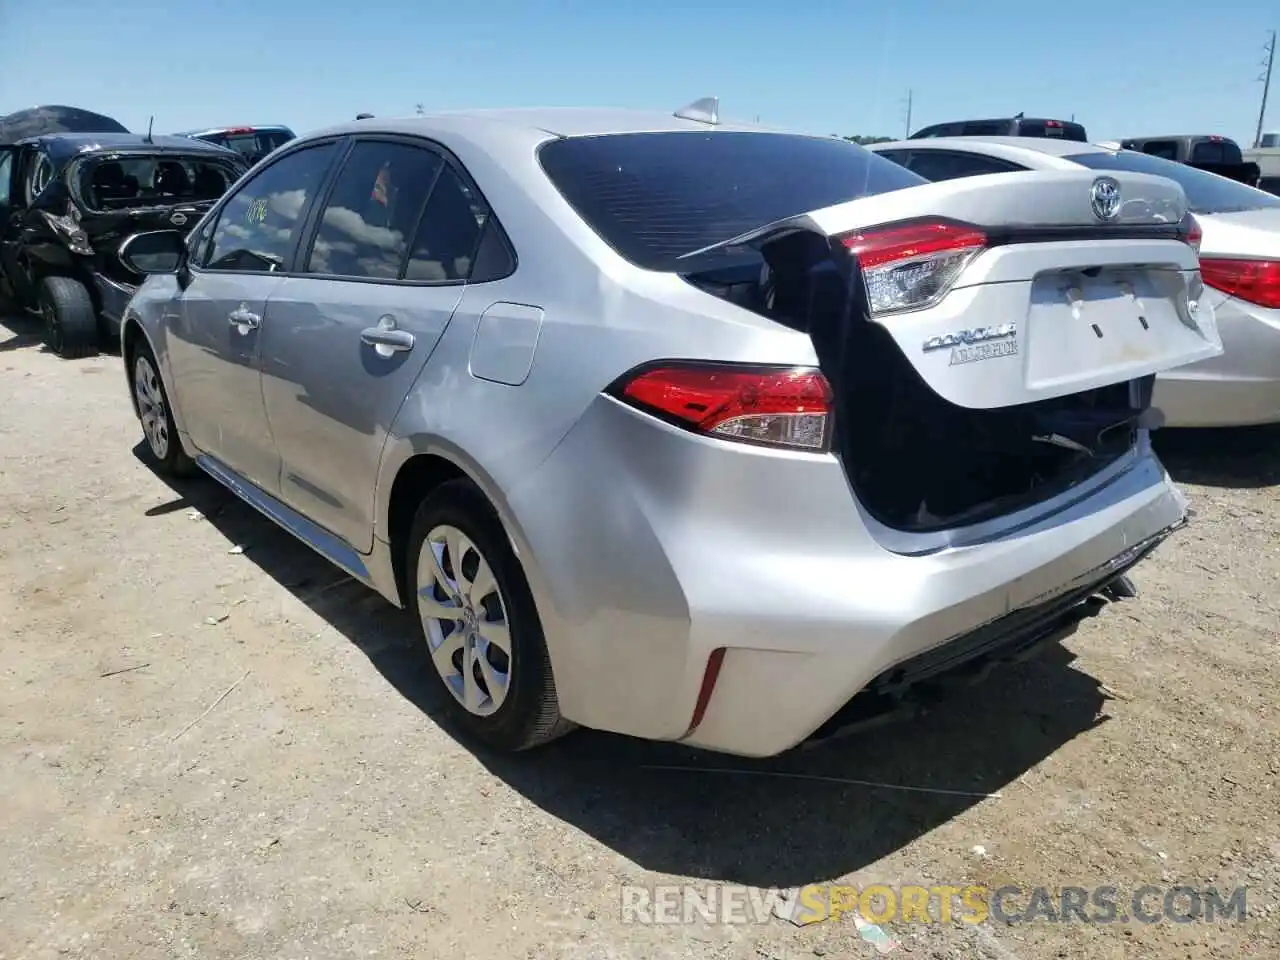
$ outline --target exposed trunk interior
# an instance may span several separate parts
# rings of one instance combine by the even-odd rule
[[[948,402],[929,387],[883,328],[869,319],[860,280],[838,265],[828,239],[811,233],[793,233],[764,247],[765,270],[760,263],[686,276],[688,281],[707,292],[811,335],[822,368],[836,395],[834,449],[861,504],[881,523],[902,531],[923,532],[967,525],[1021,509],[1051,497],[1101,470],[1134,447],[1141,414],[1149,407],[1154,376],[1050,400],[993,409],[968,409]]]

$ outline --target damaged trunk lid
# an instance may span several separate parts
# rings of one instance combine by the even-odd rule
[[[1220,354],[1221,345],[1211,309],[1203,305],[1193,224],[1180,186],[1146,174],[1071,172],[1004,173],[937,183],[861,198],[779,221],[686,255],[692,259],[722,248],[750,246],[760,250],[778,280],[828,267],[860,287],[844,306],[847,315],[861,305],[864,318],[884,330],[925,383],[941,397],[958,406],[988,409],[1057,398],[1143,377]],[[823,238],[822,249],[797,235]]]

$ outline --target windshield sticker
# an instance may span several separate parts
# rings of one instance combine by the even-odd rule
[[[247,207],[245,216],[246,222],[252,225],[260,225],[266,222],[268,203],[267,198],[257,198],[250,201]]]

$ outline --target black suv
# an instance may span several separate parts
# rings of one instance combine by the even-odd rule
[[[1020,115],[1009,118],[956,121],[931,125],[912,134],[908,139],[969,136],[986,137],[998,136],[1051,138],[1082,142],[1088,142],[1086,131],[1083,125],[1074,122],[1037,118],[1029,118]]]
[[[119,256],[121,245],[135,233],[158,229],[189,231],[248,166],[242,157],[232,151],[190,139],[122,133],[47,134],[0,146],[0,299],[43,317],[46,342],[52,351],[64,357],[86,356],[117,337],[124,307],[143,278],[124,266]]]

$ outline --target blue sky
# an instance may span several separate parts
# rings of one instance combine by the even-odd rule
[[[912,128],[943,120],[1017,113],[1069,119],[1073,113],[1095,139],[1180,132],[1220,133],[1251,143],[1261,92],[1259,65],[1268,28],[1280,25],[1280,6],[1245,0],[1206,6],[1202,0],[1075,0],[1071,2],[918,0],[735,0],[638,3],[590,0],[369,0],[341,4],[324,0],[95,0],[0,0],[0,114],[29,105],[59,103],[106,112],[139,131],[154,113],[157,133],[209,124],[282,122],[301,132],[368,112],[385,115],[474,106],[603,105],[673,109],[702,95],[718,95],[724,115],[813,132],[899,136],[904,133],[906,90],[916,91]],[[1280,70],[1276,89],[1267,129],[1280,130]]]

